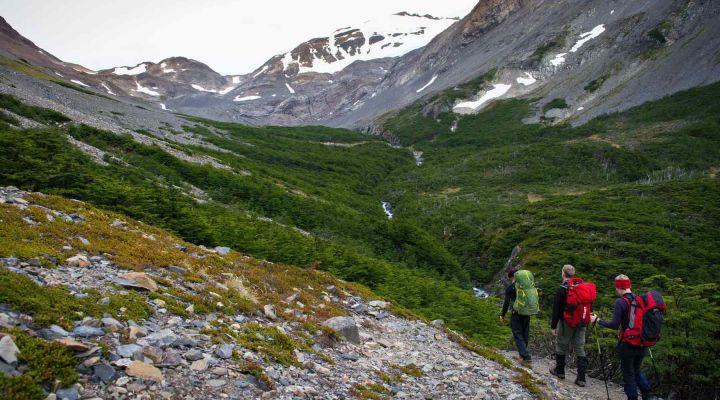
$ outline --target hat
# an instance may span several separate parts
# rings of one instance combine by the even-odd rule
[[[617,289],[630,289],[631,287],[631,280],[628,278],[619,278],[621,279],[616,278],[614,281],[614,284]]]
[[[512,278],[514,275],[518,270],[517,268],[513,267],[508,272],[508,278]]]

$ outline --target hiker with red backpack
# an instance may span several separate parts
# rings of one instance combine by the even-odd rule
[[[619,329],[617,351],[620,361],[624,384],[624,390],[629,400],[638,400],[638,387],[642,395],[642,399],[647,400],[652,398],[651,386],[646,376],[641,370],[643,360],[647,353],[648,347],[653,346],[659,339],[663,320],[666,310],[666,306],[660,294],[655,291],[651,291],[644,295],[636,295],[632,293],[630,277],[624,275],[620,275],[615,278],[614,283],[617,295],[621,298],[616,300],[612,320],[608,321],[600,319],[594,314],[590,317],[593,324],[596,320],[601,326],[612,329]]]
[[[551,323],[552,334],[556,337],[556,365],[549,371],[559,379],[565,379],[565,371],[566,359],[573,349],[577,358],[577,377],[574,384],[582,387],[586,386],[586,374],[588,366],[588,361],[585,350],[586,333],[592,311],[591,307],[596,298],[596,288],[594,284],[583,280],[575,276],[575,267],[567,263],[562,269],[562,285],[556,290]]]

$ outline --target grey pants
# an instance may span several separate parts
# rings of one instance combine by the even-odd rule
[[[569,355],[573,349],[577,358],[586,356],[585,350],[586,326],[579,326],[572,328],[566,325],[564,321],[560,320],[557,328],[556,349],[556,354],[561,355]]]

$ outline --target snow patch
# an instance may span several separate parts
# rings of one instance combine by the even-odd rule
[[[113,70],[113,73],[117,75],[137,75],[146,72],[147,68],[147,64],[143,63],[132,68],[124,67],[118,67]]]
[[[60,77],[64,77],[64,76],[56,71],[53,71],[56,75]]]
[[[88,87],[90,86],[78,80],[73,79],[72,81],[71,79],[71,82],[79,85],[84,87]]]
[[[577,111],[581,111],[584,110],[584,107],[582,106],[578,108],[577,107]]]
[[[209,92],[218,92],[215,90],[209,89],[205,89],[205,88],[199,85],[195,84],[191,84],[191,87],[196,90],[198,91]]]
[[[565,55],[566,57],[567,53],[559,53],[561,54],[557,54],[550,62],[553,66],[559,66],[565,63]]]
[[[462,102],[455,105],[453,109],[469,108],[473,110],[476,110],[489,101],[500,97],[504,95],[513,85],[507,84],[495,84],[492,89],[488,91],[477,100],[473,101]]]
[[[580,36],[581,39],[578,40],[575,45],[571,48],[570,52],[575,52],[588,41],[597,37],[601,34],[606,30],[603,23],[593,28],[591,31],[582,33]]]
[[[109,87],[105,82],[101,83],[101,86],[106,90],[108,94],[112,95],[116,95]]]
[[[160,106],[162,110],[167,110],[166,105],[164,103],[160,103]]]
[[[516,79],[518,83],[525,85],[523,86],[528,86],[533,84],[537,81],[536,80],[529,72],[525,72],[526,77],[519,77]]]
[[[146,94],[152,96],[160,96],[160,93],[157,92],[145,87],[141,86],[141,84],[140,83],[136,81],[137,88],[135,91],[137,92]]]
[[[217,93],[223,95],[228,93],[237,87],[235,86],[230,86],[226,88],[219,91],[217,91]]]
[[[421,92],[432,84],[437,79],[438,75],[434,75],[427,84],[426,84],[422,87],[420,89],[416,90],[416,93],[420,93]]]
[[[260,75],[266,72],[268,69],[269,68],[268,65],[264,65],[261,70],[255,74],[254,73],[253,78],[257,78]],[[239,76],[238,79],[239,81]]]
[[[615,10],[613,10],[615,9],[611,10],[610,14],[612,14],[610,15],[614,14]]]
[[[296,93],[294,89],[287,83],[285,83],[285,84],[287,88],[291,94],[295,94]]]
[[[388,219],[392,219],[394,216],[394,214],[392,210],[392,206],[389,204],[391,203],[385,202],[383,200],[382,205],[383,209],[388,218]]]
[[[240,82],[241,77],[239,76],[233,76],[232,79],[232,83],[235,84],[239,84]]]
[[[248,101],[252,100],[256,100],[261,98],[261,96],[252,95],[250,96],[246,96],[242,97],[238,95],[233,100],[233,101],[238,102]]]
[[[423,47],[438,34],[454,23],[457,19],[447,18],[435,19],[422,16],[410,15],[390,15],[378,19],[367,21],[356,27],[349,27],[343,28],[322,37],[327,38],[328,42],[322,52],[314,52],[311,65],[303,65],[288,52],[283,54],[282,63],[286,72],[291,64],[297,65],[300,74],[311,72],[332,74],[340,71],[357,60],[369,60],[388,57],[399,57],[413,50]],[[335,35],[353,29],[358,29],[365,39],[365,43],[357,49],[346,49],[339,45],[341,40]],[[325,59],[325,54],[331,54],[330,60]],[[370,37],[377,38],[370,45]],[[355,51],[351,54],[348,50]]]

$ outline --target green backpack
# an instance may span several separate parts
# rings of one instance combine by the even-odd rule
[[[516,299],[513,305],[513,309],[517,314],[527,316],[538,314],[539,310],[539,297],[537,289],[535,287],[533,274],[527,270],[520,270],[514,273],[516,290]]]

